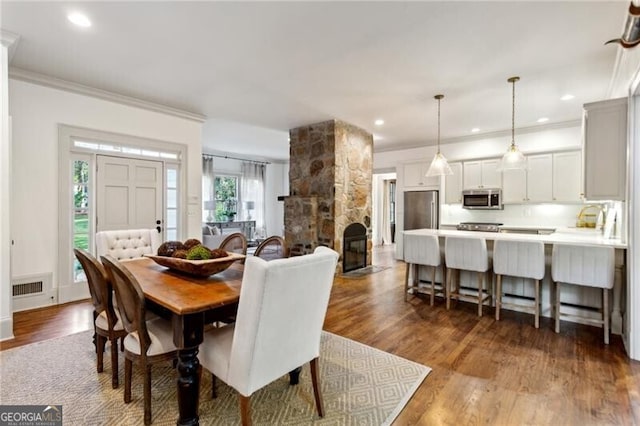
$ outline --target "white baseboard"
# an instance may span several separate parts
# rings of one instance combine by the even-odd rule
[[[14,338],[13,331],[13,316],[0,319],[0,341],[8,340]]]
[[[64,286],[58,287],[58,303],[61,304],[74,301],[86,299],[91,297],[88,287],[86,284],[82,286],[76,285]]]

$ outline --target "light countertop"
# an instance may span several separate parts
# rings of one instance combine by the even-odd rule
[[[546,244],[572,244],[602,246],[608,246],[620,249],[627,249],[627,244],[618,239],[604,239],[600,231],[591,229],[565,228],[557,228],[555,232],[547,235],[489,232],[465,231],[443,229],[423,229],[403,231],[404,235],[436,235],[440,237],[453,236],[483,238],[487,240],[535,241],[540,241]],[[519,228],[529,228],[520,226]]]

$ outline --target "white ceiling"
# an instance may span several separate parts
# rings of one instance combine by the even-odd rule
[[[1,0],[1,28],[21,36],[10,66],[205,115],[203,149],[271,159],[288,159],[288,129],[336,118],[373,132],[376,151],[436,144],[436,104],[432,96],[442,92],[442,142],[471,135],[470,129],[478,126],[483,134],[511,128],[511,87],[506,78],[518,74],[522,79],[516,86],[516,127],[536,127],[538,118],[546,116],[552,124],[581,118],[581,104],[606,98],[618,47],[603,42],[621,36],[629,1],[517,2],[135,2],[16,2]],[[72,9],[85,13],[94,24],[86,30],[74,26],[65,18]],[[565,92],[576,96],[571,102],[558,100]],[[378,128],[372,122],[381,117],[386,123]]]

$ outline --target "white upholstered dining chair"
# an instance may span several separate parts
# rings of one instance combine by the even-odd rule
[[[250,396],[256,391],[308,362],[311,368],[311,376],[318,415],[323,417],[323,411],[318,378],[318,362],[321,334],[339,254],[327,247],[317,247],[313,254],[269,261],[253,256],[246,259],[237,315],[235,323],[229,326],[208,330],[200,347],[199,357],[201,365],[212,373],[212,389],[215,396],[215,377],[219,378],[238,392],[242,422],[245,426],[251,423],[250,406]]]
[[[157,254],[158,249],[162,243],[161,234],[155,229],[133,229],[131,230],[117,230],[101,231],[96,234],[96,249],[97,257],[106,256],[110,256],[118,260],[137,258],[142,257],[146,254]]]

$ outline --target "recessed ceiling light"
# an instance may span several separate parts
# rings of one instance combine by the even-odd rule
[[[480,128],[475,127],[477,128],[473,128],[472,127],[471,132],[474,132],[475,133],[480,131]]]
[[[384,124],[384,120],[382,119],[379,119],[375,120],[374,124],[378,126],[380,126]]]
[[[67,19],[71,22],[76,25],[82,27],[89,27],[91,26],[91,22],[86,15],[83,14],[78,12],[75,12],[68,14]]]
[[[537,120],[538,123],[541,123],[549,121],[549,118],[545,117],[542,117]]]
[[[575,96],[570,94],[566,94],[559,98],[563,101],[565,101],[570,100],[575,98]]]

